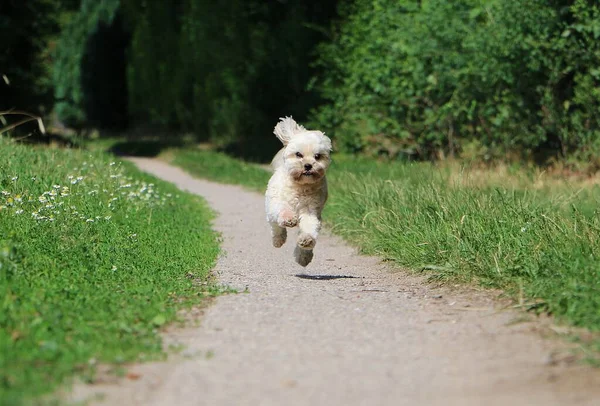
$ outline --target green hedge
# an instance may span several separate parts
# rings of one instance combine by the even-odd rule
[[[250,157],[259,158],[261,154],[271,155],[280,145],[272,134],[273,126],[280,116],[292,114],[299,119],[306,118],[310,108],[318,103],[316,92],[307,91],[306,86],[314,72],[310,65],[315,45],[326,37],[320,26],[328,22],[335,11],[336,0],[318,1],[291,0],[284,2],[266,2],[258,0],[218,0],[214,1],[186,0],[177,3],[136,0],[111,0],[104,2],[84,0],[79,13],[64,31],[58,45],[55,78],[58,117],[70,125],[97,125],[101,127],[118,121],[118,111],[123,111],[134,124],[194,133],[201,139],[210,141]],[[112,35],[116,37],[116,46],[102,58]],[[119,54],[115,64],[114,52],[126,51],[127,57],[123,62]],[[115,113],[104,118],[97,112],[109,110]],[[114,86],[114,79],[123,73],[123,81]],[[121,37],[126,42],[118,43],[119,32],[125,27]],[[101,75],[111,68],[113,75]]]
[[[597,112],[600,106],[600,8],[594,1],[524,0],[460,0],[449,2],[442,0],[357,0],[341,3],[341,19],[335,27],[333,41],[320,45],[318,62],[325,73],[317,79],[316,86],[328,103],[314,111],[313,122],[333,134],[338,149],[421,158],[468,152],[484,157],[498,156],[510,152],[541,153],[549,151],[566,157],[593,158],[598,150],[600,123]]]
[[[127,45],[124,40],[120,48],[114,46],[119,40],[120,23],[116,21],[120,5],[120,0],[107,0],[98,2],[94,0],[82,0],[79,12],[75,14],[63,30],[56,45],[53,75],[54,92],[56,101],[55,108],[58,118],[68,125],[78,127],[89,125],[100,125],[112,127],[123,126],[127,116],[126,105],[127,95],[124,80],[124,51]],[[119,70],[119,62],[121,66],[121,74]]]
[[[47,65],[49,59],[48,48],[50,42],[59,29],[59,16],[61,8],[66,6],[55,0],[30,0],[26,1],[0,1],[0,111],[10,109],[27,110],[33,113],[43,113],[48,111],[52,104],[52,98],[51,75]]]
[[[123,0],[124,12],[133,30],[128,71],[131,112],[137,122],[148,122],[195,133],[200,138],[253,158],[259,157],[265,149],[275,150],[280,145],[272,135],[273,126],[280,116],[293,114],[298,118],[306,117],[310,108],[318,102],[316,94],[305,89],[314,71],[310,66],[314,46],[324,38],[324,32],[314,27],[328,22],[334,12],[336,1],[307,1],[267,2],[256,0],[221,0],[211,1],[185,0],[176,5],[136,0]]]

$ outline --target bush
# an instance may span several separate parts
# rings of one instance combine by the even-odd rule
[[[151,3],[134,0],[123,0],[124,11],[133,30],[128,71],[130,98],[130,109],[137,122],[151,122],[161,126],[194,132],[200,139],[208,140],[248,157],[258,158],[267,150],[274,150],[279,146],[272,134],[272,128],[280,116],[293,113],[297,118],[307,117],[308,109],[316,103],[316,93],[306,91],[306,85],[313,73],[307,66],[311,58],[311,50],[324,36],[322,31],[314,28],[328,21],[334,11],[335,1],[292,1],[284,2],[242,1],[217,1],[211,2],[188,0],[178,5]]]
[[[58,21],[60,6],[58,1],[48,0],[36,0],[24,2],[13,0],[0,2],[0,37],[3,43],[0,52],[0,110],[14,109],[25,110],[39,114],[50,109],[52,100],[52,91],[49,71],[47,67],[49,56],[47,51],[50,40],[57,33],[59,28]]]
[[[316,86],[328,103],[313,112],[313,123],[332,132],[338,149],[408,157],[431,158],[460,152],[468,145],[474,143],[481,145],[486,156],[499,156],[511,151],[539,152],[549,150],[564,156],[592,156],[597,148],[600,123],[593,112],[598,110],[600,49],[597,40],[600,35],[599,7],[590,1],[494,0],[484,3],[473,0],[447,2],[442,0],[404,1],[378,0],[358,0],[351,3],[343,3],[340,11],[341,21],[335,26],[333,40],[319,46],[318,62],[325,73],[316,79]]]
[[[59,119],[70,126],[79,127],[86,125],[106,127],[123,127],[127,121],[127,97],[125,77],[125,51],[128,41],[122,29],[118,12],[120,4],[119,0],[110,0],[99,2],[92,0],[83,0],[79,11],[64,29],[57,43],[53,76],[56,103],[55,108]]]

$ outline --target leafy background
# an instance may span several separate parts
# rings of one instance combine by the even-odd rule
[[[405,159],[438,159],[450,156],[474,157],[478,159],[523,158],[543,163],[553,160],[587,162],[593,170],[598,167],[600,87],[600,7],[593,0],[394,0],[260,1],[256,0],[155,2],[143,0],[70,1],[36,0],[26,3],[10,0],[1,5],[0,32],[7,47],[0,57],[1,72],[11,79],[11,85],[2,84],[2,108],[27,108],[46,113],[54,111],[61,123],[77,128],[126,129],[137,128],[169,134],[185,133],[250,159],[265,159],[278,147],[271,128],[280,116],[292,114],[300,120],[324,129],[334,138],[336,150]]]

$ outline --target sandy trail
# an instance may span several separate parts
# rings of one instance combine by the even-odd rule
[[[188,191],[202,195],[219,214],[214,227],[222,233],[224,254],[219,260],[215,270],[220,282],[249,293],[221,296],[205,311],[198,326],[172,330],[166,334],[166,342],[183,344],[186,349],[166,362],[135,365],[128,369],[131,379],[89,386],[81,385],[74,389],[71,400],[83,399],[102,392],[102,403],[110,405],[535,405],[600,405],[600,371],[572,363],[556,361],[567,354],[559,340],[541,338],[539,322],[515,322],[524,318],[522,313],[503,310],[490,292],[480,293],[429,287],[423,280],[383,264],[376,258],[361,256],[337,238],[324,234],[318,241],[313,262],[303,270],[292,259],[293,238],[281,250],[271,247],[261,196],[236,187],[217,184],[193,178],[181,170],[156,160],[133,159],[139,167]]]

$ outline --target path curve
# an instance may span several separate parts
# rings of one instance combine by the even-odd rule
[[[540,337],[539,322],[518,322],[522,314],[502,310],[489,292],[477,293],[429,287],[422,279],[394,269],[374,258],[357,255],[353,249],[335,237],[323,234],[318,241],[313,262],[306,269],[296,265],[292,257],[292,239],[280,250],[270,245],[268,226],[264,220],[262,196],[239,188],[195,179],[181,170],[155,159],[132,159],[138,167],[183,189],[203,196],[219,214],[213,226],[222,233],[224,253],[214,268],[220,282],[249,293],[221,296],[204,313],[198,326],[171,330],[166,337],[167,342],[183,344],[187,349],[167,362],[136,365],[129,369],[129,376],[134,378],[106,384],[75,387],[71,399],[82,399],[100,391],[107,405],[422,405],[600,405],[600,371],[559,361],[565,353],[559,341]]]

